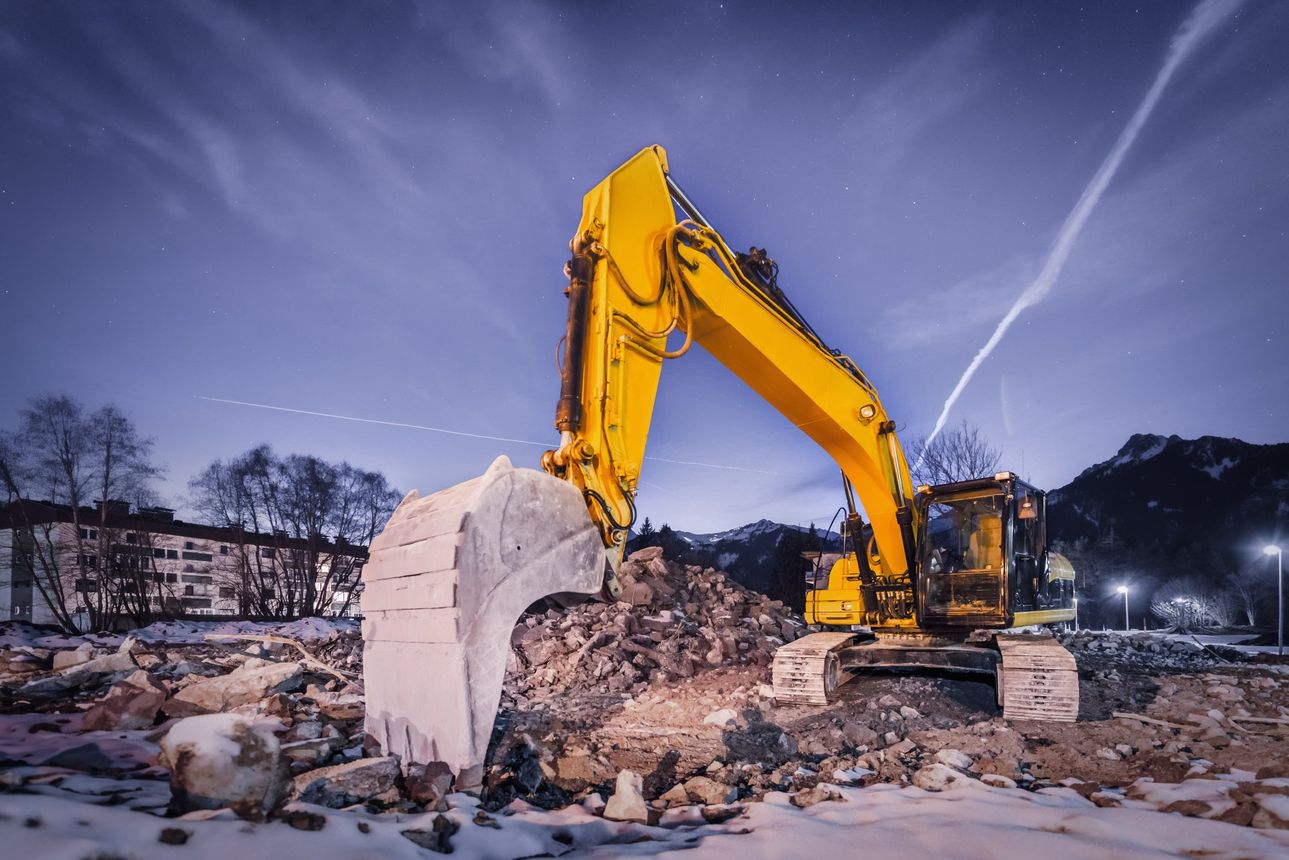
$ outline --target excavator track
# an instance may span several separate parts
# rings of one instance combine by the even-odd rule
[[[773,698],[780,703],[826,705],[837,688],[849,678],[849,673],[843,672],[837,652],[855,640],[854,634],[839,632],[820,632],[807,635],[776,650],[772,667]]]
[[[1073,656],[1053,636],[1038,634],[998,634],[994,639],[1003,660],[997,671],[998,696],[1006,719],[1021,719],[1070,722],[1077,721],[1079,705],[1079,688],[1077,667]]]

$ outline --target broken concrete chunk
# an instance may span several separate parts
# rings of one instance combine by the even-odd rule
[[[279,743],[269,726],[235,714],[210,714],[179,720],[161,741],[161,759],[171,772],[171,813],[182,814],[196,810],[230,808],[241,817],[260,821],[280,805],[285,798],[288,785],[285,759],[281,755]]]
[[[82,726],[86,731],[121,731],[143,729],[153,726],[160,707],[166,701],[167,690],[158,680],[142,670],[138,670],[113,686],[109,694],[85,715]]]
[[[173,697],[174,701],[185,703],[199,710],[213,713],[230,710],[239,706],[254,703],[278,693],[288,692],[299,688],[302,676],[301,666],[297,663],[273,663],[257,665],[250,661],[229,674],[199,681],[182,689]]]
[[[820,784],[808,789],[798,792],[789,798],[792,805],[802,809],[826,801],[844,801],[845,799],[840,790],[830,785]]]
[[[969,778],[943,763],[934,763],[920,769],[913,774],[912,781],[913,785],[924,790],[936,792],[946,790],[960,784]]]
[[[87,641],[74,649],[56,651],[52,657],[52,669],[59,672],[69,668],[89,662],[94,657],[94,650],[92,644]]]
[[[603,817],[612,820],[648,823],[648,808],[643,797],[642,789],[643,779],[631,770],[622,770],[618,775],[613,795],[609,798],[604,808]]]
[[[1010,778],[1000,774],[992,773],[981,774],[980,781],[985,784],[993,787],[1006,788],[1017,788],[1016,782]]]
[[[970,768],[973,762],[972,758],[959,750],[953,749],[943,749],[936,752],[933,757],[934,761],[964,771]]]
[[[728,708],[725,708],[713,711],[706,716],[703,721],[706,724],[723,727],[731,723],[737,723],[738,715],[734,709]]]
[[[692,802],[707,805],[730,803],[738,798],[738,787],[723,784],[705,776],[696,776],[691,778],[684,783],[684,789],[688,797]]]
[[[394,788],[400,772],[398,758],[391,756],[376,758],[369,758],[309,771],[294,778],[292,795],[295,800],[335,808],[340,808],[364,801],[382,794]]]

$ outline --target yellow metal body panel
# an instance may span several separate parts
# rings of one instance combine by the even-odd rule
[[[1014,614],[1013,627],[1025,627],[1075,621],[1075,612],[1073,608],[1064,608],[1019,612]]]
[[[1058,553],[1053,552],[1049,552],[1048,557],[1048,581],[1062,580],[1075,581],[1075,576],[1074,569],[1070,561],[1064,556]]]
[[[898,578],[909,574],[895,512],[899,506],[913,507],[913,489],[904,455],[874,388],[791,320],[788,314],[739,273],[732,251],[714,231],[688,221],[678,221],[666,179],[666,155],[660,146],[642,150],[591,190],[584,199],[582,219],[571,245],[594,260],[582,362],[580,426],[563,431],[560,447],[543,458],[544,468],[582,488],[616,567],[627,535],[620,526],[631,518],[663,358],[678,357],[696,341],[823,448],[837,462],[855,488],[883,552],[879,573]],[[668,354],[668,335],[684,333],[685,341]]]

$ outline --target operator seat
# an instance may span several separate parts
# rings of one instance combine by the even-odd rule
[[[968,569],[997,569],[1001,567],[1002,559],[1001,539],[1002,535],[1002,521],[999,515],[986,514],[977,517],[977,525],[970,537],[967,563]]]

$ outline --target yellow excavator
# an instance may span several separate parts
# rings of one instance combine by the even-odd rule
[[[735,253],[671,177],[664,148],[653,145],[636,154],[587,193],[566,269],[568,308],[555,424],[560,443],[541,457],[542,471],[515,468],[502,456],[482,476],[430,496],[409,493],[372,546],[362,592],[369,732],[406,761],[447,761],[458,773],[477,774],[498,702],[510,629],[524,608],[543,596],[597,592],[610,600],[620,592],[616,576],[636,513],[635,501],[662,364],[699,344],[825,450],[840,467],[847,510],[841,556],[807,593],[806,620],[817,631],[778,648],[772,670],[774,697],[781,702],[825,704],[850,671],[881,665],[992,673],[1007,717],[1073,721],[1079,705],[1073,657],[1050,635],[1017,631],[1073,622],[1074,576],[1069,561],[1046,547],[1046,495],[1009,472],[938,486],[915,486],[895,429],[872,383],[851,358],[827,346],[778,286],[778,267],[763,248]]]

